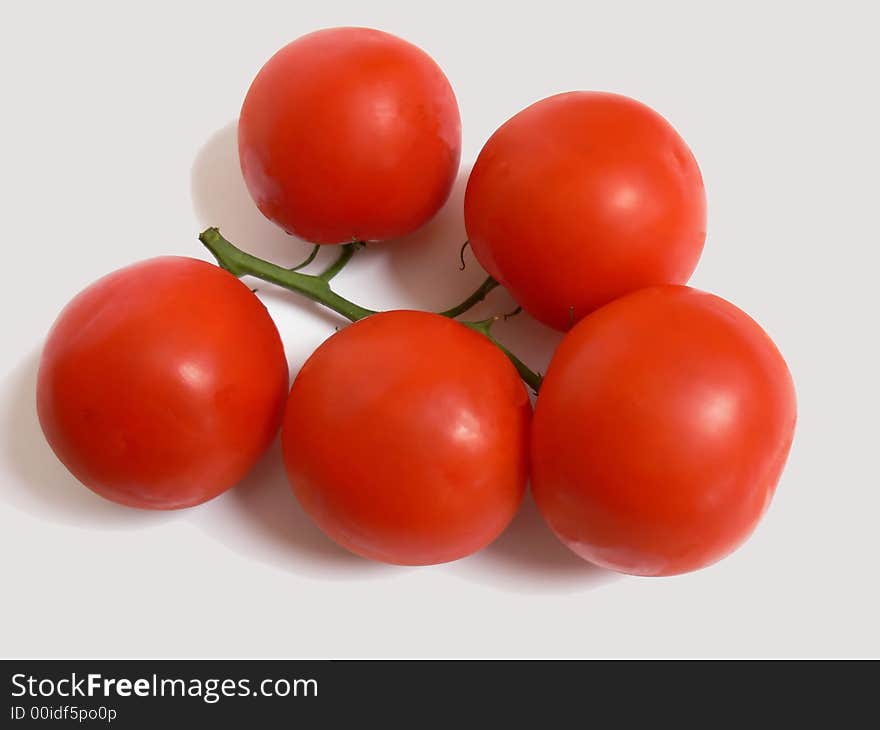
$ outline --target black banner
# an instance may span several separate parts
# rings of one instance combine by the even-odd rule
[[[579,725],[626,726],[636,722],[690,721],[707,728],[736,719],[765,722],[772,713],[788,721],[801,714],[815,721],[824,718],[841,728],[846,718],[861,725],[876,714],[869,703],[878,685],[877,663],[756,662],[488,661],[75,660],[3,660],[7,701],[0,726],[14,728],[50,723],[63,727],[157,728],[219,723],[221,727],[273,727],[279,724],[334,727],[355,718],[371,727],[391,723],[413,728],[443,720],[468,728],[476,714],[498,721],[504,719],[523,720],[524,714],[544,720],[538,726],[577,719]]]

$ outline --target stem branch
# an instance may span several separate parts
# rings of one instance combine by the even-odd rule
[[[237,277],[249,275],[298,293],[313,301],[321,304],[353,322],[378,312],[360,306],[335,293],[330,287],[330,282],[343,268],[363,244],[355,242],[343,245],[337,259],[319,275],[304,274],[295,270],[281,267],[242,251],[222,236],[217,228],[208,228],[199,235],[199,239],[215,258],[220,266]],[[460,323],[483,334],[507,356],[523,380],[537,394],[543,376],[529,369],[521,360],[495,339],[491,332],[491,326],[502,316],[475,322],[464,321]],[[464,313],[487,296],[499,283],[489,276],[474,293],[460,304],[439,314],[452,318]],[[303,266],[313,260],[313,255]]]
[[[357,241],[343,245],[340,253],[336,260],[316,277],[328,282],[334,278],[345,266],[349,261],[357,250],[363,246],[362,242]]]
[[[296,266],[290,268],[291,271],[298,271],[308,266],[316,257],[321,245],[315,244],[312,251],[309,255],[303,262]]]
[[[538,394],[543,378],[541,374],[533,371],[514,354],[495,338],[491,331],[491,327],[500,317],[493,317],[486,320],[471,322],[462,322],[462,324],[482,334],[486,337],[507,356],[516,369],[523,381],[530,387],[534,394]]]
[[[351,258],[357,248],[356,244],[346,244],[337,260],[324,272],[318,276],[304,274],[278,266],[240,250],[222,236],[217,228],[210,228],[199,234],[199,239],[216,259],[219,265],[237,277],[249,275],[299,293],[306,297],[327,307],[353,322],[375,313],[340,296],[331,290],[329,280],[339,272]]]
[[[447,310],[439,313],[443,316],[454,318],[466,312],[484,299],[492,290],[498,286],[498,282],[489,276],[481,285],[477,290],[466,299],[458,305]]]

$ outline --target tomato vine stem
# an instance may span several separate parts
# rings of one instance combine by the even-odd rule
[[[519,308],[512,313],[505,315],[497,315],[482,321],[463,321],[462,324],[482,334],[486,337],[507,356],[516,369],[523,381],[530,387],[534,394],[538,394],[543,378],[541,374],[533,371],[513,353],[494,337],[491,331],[492,326],[500,319],[506,319],[516,313]]]
[[[458,305],[449,309],[438,313],[444,316],[451,318],[455,318],[468,311],[481,301],[494,289],[499,285],[497,281],[491,277],[487,277],[477,290],[466,299]]]
[[[243,251],[223,237],[217,227],[211,227],[199,234],[199,240],[212,254],[220,266],[237,277],[248,275],[298,293],[336,312],[350,321],[354,322],[377,312],[360,306],[331,290],[330,282],[347,264],[364,243],[357,241],[342,245],[338,256],[322,273],[315,275],[302,273],[297,271],[313,261],[317,253],[317,247],[303,263],[293,268],[284,268]],[[532,371],[517,357],[499,342],[491,333],[491,326],[501,318],[506,318],[510,315],[500,315],[479,321],[461,321],[463,325],[484,335],[507,356],[527,385],[537,394],[542,379],[541,375]],[[491,277],[487,277],[477,290],[458,305],[437,314],[454,319],[482,301],[499,283]]]
[[[465,270],[466,266],[464,255],[465,251],[470,245],[470,241],[467,239],[461,247],[459,252],[460,264],[459,268],[461,271]]]
[[[324,271],[317,275],[317,278],[329,283],[345,266],[349,261],[357,250],[365,246],[365,243],[360,241],[354,241],[350,243],[343,245],[340,254],[335,261],[328,266]]]
[[[296,266],[290,268],[290,271],[298,271],[308,266],[316,257],[320,249],[320,244],[314,244],[313,249],[309,255],[303,262]]]
[[[329,282],[349,261],[359,246],[355,243],[344,244],[336,261],[319,275],[304,274],[293,270],[281,267],[247,253],[236,247],[222,236],[217,228],[208,228],[199,235],[199,239],[215,258],[220,266],[237,277],[249,275],[298,293],[327,307],[353,322],[375,313],[375,311],[360,306],[333,292]]]

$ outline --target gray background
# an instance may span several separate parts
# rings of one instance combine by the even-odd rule
[[[878,628],[878,309],[878,22],[875,3],[424,3],[368,2],[189,3],[19,3],[6,8],[0,34],[2,141],[3,326],[0,401],[0,543],[3,593],[0,650],[5,656],[773,656],[880,655]],[[591,568],[554,542],[528,502],[508,532],[489,549],[455,564],[414,570],[371,564],[341,552],[309,523],[288,492],[275,449],[240,487],[201,508],[170,514],[141,513],[105,503],[77,484],[56,461],[41,438],[33,407],[35,364],[46,331],[66,300],[101,274],[132,261],[165,253],[203,256],[194,235],[210,223],[262,255],[293,264],[308,250],[265,223],[247,198],[237,170],[234,122],[249,81],[273,51],[305,31],[339,24],[364,24],[397,33],[425,48],[444,67],[458,94],[464,125],[463,167],[452,199],[435,221],[408,241],[367,251],[336,280],[342,292],[370,307],[446,308],[470,291],[484,276],[475,262],[458,272],[463,184],[481,144],[500,123],[535,99],[575,88],[614,90],[640,99],[667,116],[690,144],[702,168],[709,196],[709,241],[692,283],[729,298],[763,323],[789,361],[799,393],[799,431],[776,500],[753,539],[735,555],[706,571],[670,579],[626,579]],[[260,293],[280,324],[293,372],[337,322],[332,316],[266,285]],[[544,368],[557,338],[522,315],[498,327],[499,336],[536,368]],[[497,291],[481,309],[486,315],[510,308],[508,295]]]

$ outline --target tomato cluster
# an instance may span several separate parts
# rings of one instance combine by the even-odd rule
[[[221,266],[189,258],[158,257],[112,273],[81,292],[62,312],[50,333],[39,366],[37,408],[45,436],[59,458],[82,483],[108,499],[140,508],[171,509],[198,505],[236,484],[268,448],[280,426],[285,465],[294,493],[313,520],[338,544],[368,558],[398,564],[432,564],[461,558],[492,542],[514,517],[530,479],[536,503],[554,533],[577,554],[596,564],[636,575],[667,575],[698,569],[723,557],[746,539],[769,504],[792,442],[797,410],[792,380],[783,358],[759,325],[724,299],[684,286],[705,245],[706,205],[701,173],[689,148],[664,118],[636,101],[614,94],[575,91],[538,101],[502,125],[483,147],[468,181],[463,212],[472,250],[492,277],[469,304],[500,282],[533,317],[566,333],[543,380],[491,336],[491,321],[458,321],[466,306],[439,314],[413,311],[370,312],[333,293],[329,281],[361,242],[396,238],[423,226],[445,202],[458,169],[462,132],[456,98],[443,72],[422,50],[387,33],[361,28],[338,28],[311,33],[282,48],[259,72],[245,98],[239,124],[239,153],[244,180],[259,210],[285,230],[317,244],[341,244],[339,262],[320,275],[299,274],[245,254],[211,228],[200,236]],[[326,340],[301,368],[290,389],[281,338],[265,307],[239,278],[247,273],[286,286],[327,305],[354,322]],[[534,412],[524,380],[538,393]]]

